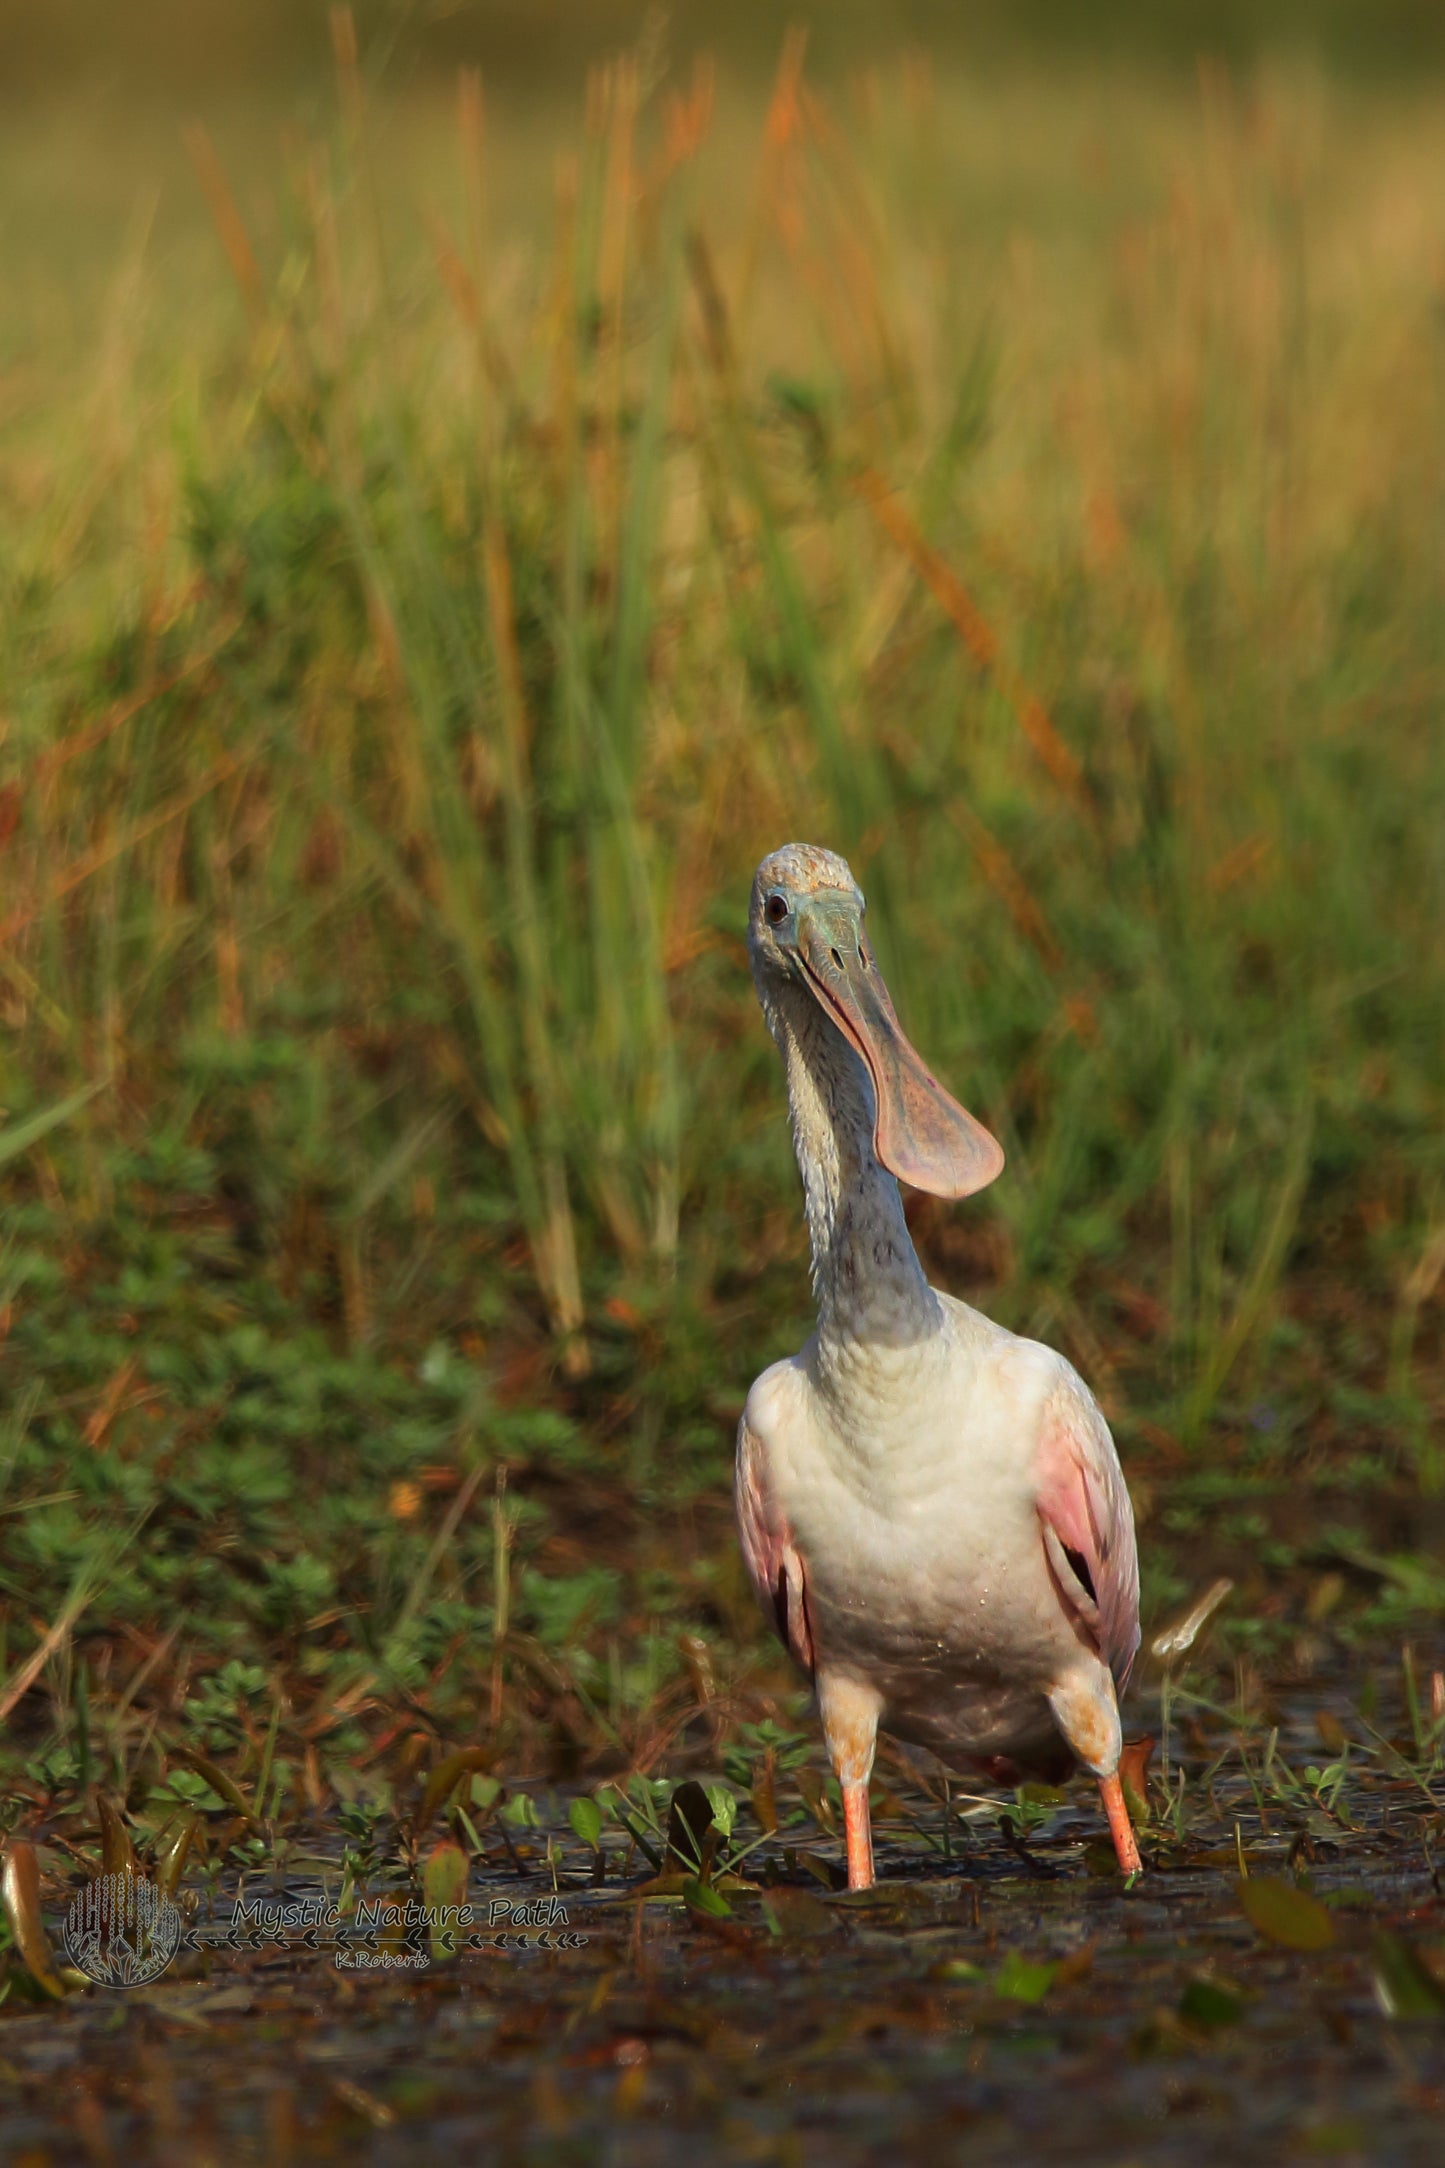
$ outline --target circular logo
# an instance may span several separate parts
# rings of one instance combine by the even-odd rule
[[[172,1900],[145,1879],[122,1871],[93,1878],[74,1896],[66,1916],[62,1939],[68,1962],[97,1984],[117,1989],[145,1985],[160,1977],[175,1957],[182,1933],[182,1917]]]

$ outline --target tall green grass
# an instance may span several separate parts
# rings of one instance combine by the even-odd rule
[[[635,1362],[664,1371],[702,1326],[717,1380],[740,1386],[802,1312],[801,1231],[771,1055],[753,1010],[740,932],[752,864],[790,835],[846,851],[870,896],[876,941],[908,1028],[1009,1147],[1008,1177],[977,1206],[918,1218],[936,1268],[1012,1323],[1065,1344],[1112,1404],[1189,1441],[1224,1433],[1297,1455],[1365,1439],[1437,1483],[1440,1373],[1423,1325],[1441,1284],[1445,627],[1439,230],[1431,193],[1439,98],[1380,100],[1288,77],[1172,93],[1119,76],[952,85],[915,63],[824,98],[790,44],[768,108],[715,122],[709,74],[672,89],[631,58],[599,74],[525,231],[499,229],[481,93],[400,119],[375,105],[343,31],[335,129],[289,150],[267,189],[192,144],[235,299],[179,297],[138,257],[63,404],[37,382],[8,428],[4,533],[0,1095],[15,1125],[103,1078],[108,1087],[4,1176],[64,1201],[77,1242],[115,1209],[118,1152],[207,1150],[244,1239],[301,1303],[331,1274],[349,1339],[424,1348],[435,1219],[468,1196],[485,1231],[472,1302],[490,1331],[505,1299],[536,1307],[565,1373],[583,1378],[618,1313],[656,1321]],[[658,1430],[656,1404],[634,1379],[625,1420]]]

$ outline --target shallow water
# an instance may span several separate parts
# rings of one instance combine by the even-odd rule
[[[535,2162],[770,2161],[884,2162],[900,2154],[988,2162],[1439,2161],[1445,2124],[1445,1781],[1370,1734],[1340,1695],[1294,1702],[1273,1746],[1257,1719],[1244,1737],[1250,1771],[1228,1757],[1230,1722],[1196,1711],[1172,1767],[1186,1770],[1182,1811],[1145,1834],[1150,1871],[1126,1891],[1100,1854],[1101,1821],[1084,1786],[1040,1814],[1025,1846],[1008,1844],[991,1807],[956,1810],[944,1857],[942,1792],[891,1768],[878,1824],[879,1889],[853,1897],[825,1887],[839,1844],[804,1818],[752,1853],[719,1918],[647,1889],[652,1869],[613,1832],[607,1880],[594,1888],[560,1799],[536,1795],[543,1822],[522,1845],[488,1842],[467,1891],[485,1947],[433,1962],[419,1931],[411,1952],[350,1926],[341,1952],[278,1928],[279,1945],[185,1951],[157,1985],[0,2014],[6,2157],[31,2162],[452,2161],[490,2153]],[[1325,1909],[1325,1947],[1293,1948],[1250,1924],[1239,1886],[1241,1860],[1255,1884],[1307,1888]],[[1301,1772],[1331,1760],[1319,1743],[1322,1709],[1371,1749],[1324,1810]],[[248,1888],[279,1903],[334,1891],[332,1835],[317,1831],[284,1878]],[[198,1911],[194,1931],[223,1933],[235,1891],[223,1878],[212,1919]],[[548,1925],[489,1917],[492,1905],[540,1905]]]

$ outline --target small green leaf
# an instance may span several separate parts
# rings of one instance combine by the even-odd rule
[[[723,1784],[715,1783],[705,1788],[713,1822],[725,1840],[731,1836],[736,1816],[736,1798]]]
[[[186,1748],[175,1748],[174,1753],[204,1779],[214,1793],[236,1812],[253,1824],[257,1819],[256,1814],[235,1780],[214,1761],[202,1753]]]
[[[601,1811],[595,1799],[589,1796],[579,1796],[571,1802],[568,1812],[569,1823],[573,1832],[581,1842],[594,1851],[598,1848],[603,1825]]]
[[[1412,1945],[1399,1936],[1382,1931],[1374,1940],[1373,1982],[1377,2001],[1385,2017],[1398,2021],[1422,2019],[1438,2022],[1445,2017],[1445,1989]]]
[[[529,1829],[535,1829],[541,1826],[537,1809],[531,1795],[525,1792],[517,1792],[511,1796],[499,1811],[499,1818],[510,1827]]]
[[[438,1810],[450,1796],[465,1776],[483,1770],[489,1757],[483,1748],[475,1747],[455,1750],[447,1755],[429,1774],[413,1827],[418,1835],[427,1829]]]
[[[1238,2023],[1243,2015],[1243,2004],[1237,1993],[1219,1982],[1203,1976],[1197,1976],[1187,1982],[1180,1999],[1179,2016],[1185,2023],[1199,2031],[1210,2032]]]
[[[1323,1906],[1307,1892],[1274,1876],[1252,1875],[1236,1884],[1241,1910],[1259,1935],[1284,1947],[1302,1951],[1319,1951],[1334,1944],[1336,1933],[1334,1922]]]
[[[1059,1787],[1030,1779],[1019,1786],[1018,1791],[1020,1799],[1032,1805],[1053,1807],[1065,1804],[1067,1796]]]
[[[722,1919],[732,1917],[732,1908],[714,1886],[695,1877],[687,1877],[682,1884],[682,1895],[686,1904],[691,1911],[707,1917]]]
[[[179,1768],[170,1770],[162,1789],[152,1797],[152,1804],[171,1810],[178,1804],[205,1814],[222,1813],[225,1809],[225,1802],[202,1777],[190,1769]]]
[[[1053,1963],[1028,1960],[1011,1951],[1003,1961],[994,1977],[993,1990],[998,1997],[1028,2005],[1038,2004],[1047,1996],[1054,1982],[1058,1967]]]

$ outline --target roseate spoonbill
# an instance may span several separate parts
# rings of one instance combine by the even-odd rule
[[[1108,1426],[1069,1362],[928,1285],[905,1223],[898,1182],[955,1200],[980,1190],[1000,1174],[1004,1154],[994,1138],[936,1082],[902,1032],[863,927],[864,899],[845,861],[824,849],[793,843],[764,859],[753,883],[749,935],[752,969],[764,1016],[783,1057],[812,1254],[818,1328],[798,1355],[770,1366],[751,1387],[737,1438],[736,1497],[743,1552],[757,1596],[792,1656],[813,1681],[829,1755],[842,1789],[850,1888],[874,1882],[868,1788],[878,1728],[1000,1782],[1061,1777],[1079,1762],[1096,1777],[1122,1872],[1141,1867],[1119,1777],[1119,1700],[1139,1644],[1137,1559],[1131,1504]]]

